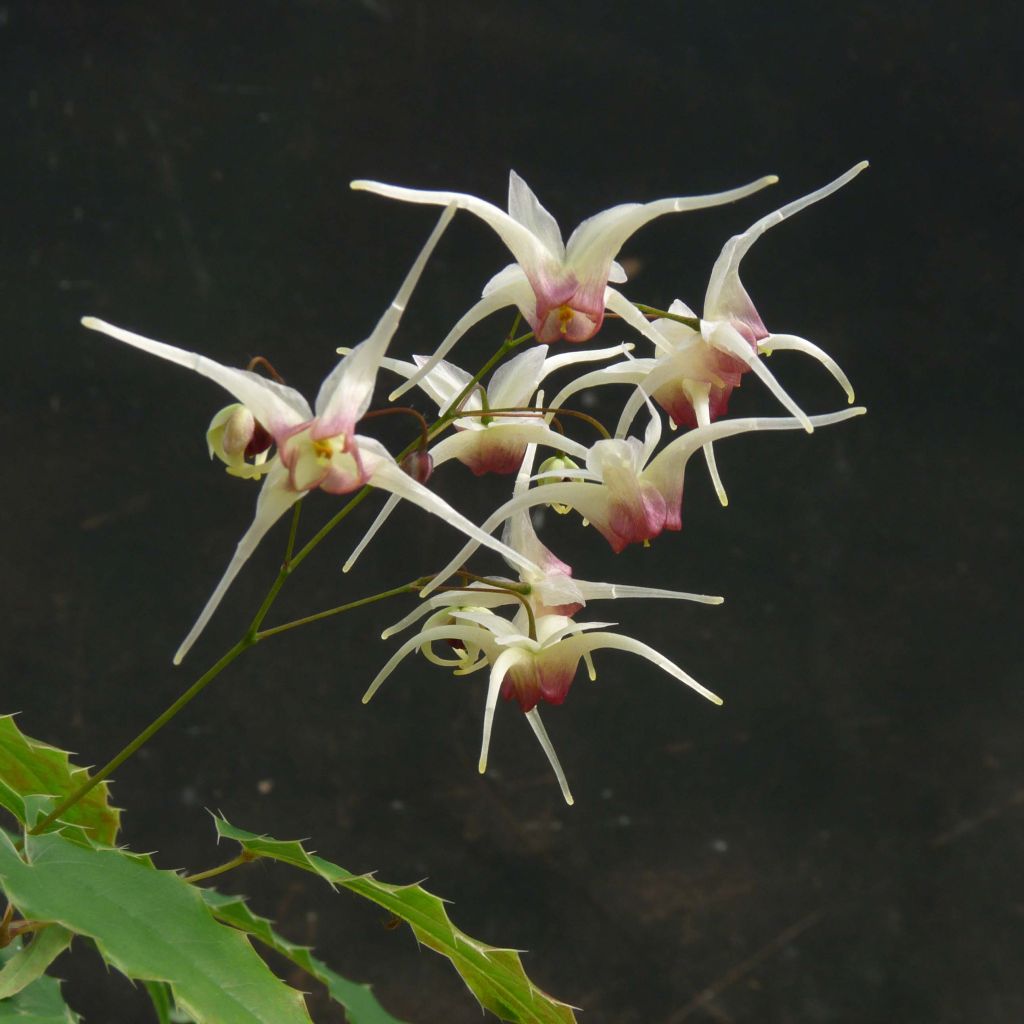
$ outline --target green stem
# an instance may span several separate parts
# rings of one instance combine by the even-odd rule
[[[220,865],[205,871],[183,877],[183,881],[192,884],[220,875],[252,861],[259,856],[248,851],[244,851],[236,857]]]
[[[660,318],[669,319],[686,325],[699,332],[701,328],[701,322],[699,318],[695,317],[676,314],[639,303],[632,303],[636,308],[646,315]]]
[[[289,576],[334,528],[354,510],[374,489],[365,485],[294,555],[294,548],[300,512],[301,501],[296,503],[287,544],[285,558],[277,577],[259,607],[243,637],[186,691],[100,770],[59,803],[55,809],[27,831],[34,836],[41,833],[109,776],[168,723],[240,655],[259,641],[275,634],[391,596],[409,592],[426,580],[418,581],[393,590],[366,598],[261,632],[260,627]],[[483,376],[509,352],[533,336],[532,332],[517,337],[513,336],[522,318],[517,314],[512,331],[499,348],[471,380],[448,412],[441,416],[430,429],[430,438],[439,433],[457,416],[457,407],[479,383]],[[399,461],[423,443],[421,438],[410,443],[398,457]]]
[[[112,774],[125,761],[168,723],[232,662],[255,642],[248,635],[239,641],[157,718],[99,771],[69,795],[48,815],[28,830],[29,834],[36,835],[41,833],[71,807]]]
[[[258,632],[255,636],[255,641],[260,641],[289,630],[392,597],[414,592],[423,586],[431,577],[422,577],[407,584],[304,617]]]

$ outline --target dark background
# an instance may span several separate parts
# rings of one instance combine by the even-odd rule
[[[613,203],[724,189],[774,171],[782,183],[734,208],[663,218],[624,247],[637,269],[625,291],[640,302],[700,304],[710,266],[727,236],[867,157],[873,167],[843,191],[765,236],[744,264],[744,279],[769,326],[815,339],[846,368],[870,416],[823,432],[730,439],[717,447],[732,505],[721,511],[698,461],[689,475],[683,532],[613,558],[597,536],[561,520],[543,535],[585,577],[724,593],[723,608],[621,602],[588,610],[663,650],[727,699],[717,710],[637,659],[606,652],[593,687],[581,676],[566,705],[545,715],[578,799],[568,810],[517,710],[500,707],[489,775],[475,774],[484,689],[412,658],[366,709],[357,698],[394,646],[375,637],[408,606],[395,603],[291,634],[243,659],[116,776],[127,842],[167,866],[200,870],[222,860],[205,807],[250,830],[305,837],[326,857],[393,882],[426,878],[471,935],[527,950],[527,972],[595,1024],[710,1022],[1010,1022],[1024,1020],[1020,617],[1013,557],[1019,492],[1021,82],[1015,35],[986,3],[430,3],[405,0],[147,4],[42,2],[0,5],[2,128],[0,287],[4,445],[2,711],[20,710],[23,730],[102,764],[236,637],[271,580],[285,540],[279,527],[243,574],[183,669],[169,660],[250,519],[255,489],[206,462],[203,431],[226,397],[210,383],[78,328],[88,312],[239,365],[262,353],[309,395],[333,363],[333,347],[362,339],[385,306],[437,213],[348,191],[351,177],[467,191],[503,204],[509,167],[523,174],[565,229]],[[279,867],[256,865],[223,880],[343,973],[373,982],[388,1008],[416,1024],[479,1020],[479,1012],[449,966],[354,899]],[[372,513],[368,503],[293,580],[271,622],[314,611],[430,571],[458,542],[446,526],[411,513],[396,519],[350,578],[336,570]],[[430,349],[508,257],[492,232],[462,213],[440,246],[392,349],[397,356]],[[142,996],[83,950],[60,963],[70,1001],[92,1022],[150,1020]],[[770,365],[811,411],[839,408],[841,391],[810,359],[782,353]],[[480,517],[503,498],[455,464],[435,483],[467,513]],[[509,326],[496,315],[453,353],[460,365],[477,366]],[[779,411],[754,381],[734,396],[733,414]],[[337,507],[320,493],[305,503],[307,532]],[[605,388],[598,410],[611,419],[624,394]],[[314,995],[317,1019],[339,1019]]]

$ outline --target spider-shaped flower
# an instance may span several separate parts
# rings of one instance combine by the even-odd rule
[[[477,476],[487,473],[507,474],[517,472],[529,444],[542,444],[567,454],[585,459],[587,448],[549,427],[547,418],[530,405],[538,386],[549,374],[576,363],[591,362],[622,354],[633,346],[619,345],[610,348],[550,355],[548,348],[531,348],[498,367],[487,386],[478,385],[459,406],[467,414],[452,420],[453,431],[428,449],[432,470],[453,458],[463,463]],[[440,361],[420,382],[419,386],[437,403],[440,413],[446,413],[472,380],[471,375],[448,361]],[[344,565],[342,571],[349,571],[362,552],[390,516],[400,500],[400,496],[392,495]],[[427,358],[415,355],[415,363],[389,358],[382,359],[381,366],[407,377],[412,377]]]
[[[643,442],[634,437],[596,442],[588,452],[585,469],[558,469],[538,477],[553,476],[557,480],[516,495],[492,514],[482,525],[483,530],[493,530],[517,512],[533,506],[558,503],[576,510],[603,535],[616,554],[632,543],[648,542],[665,530],[680,530],[685,468],[689,459],[702,445],[734,435],[753,431],[801,429],[803,423],[793,418],[747,418],[715,423],[681,435],[654,456],[661,434],[660,417],[654,409]],[[450,577],[476,548],[476,542],[471,540],[421,591],[426,596]],[[809,419],[813,426],[832,425],[866,412],[862,406]]]
[[[456,324],[431,358],[407,383],[392,393],[392,400],[416,384],[472,326],[497,309],[516,305],[540,342],[583,342],[594,336],[603,323],[606,309],[617,314],[639,331],[654,339],[649,323],[623,295],[608,284],[625,282],[627,276],[615,258],[625,241],[645,224],[665,214],[715,206],[741,199],[778,180],[770,175],[743,187],[704,196],[672,198],[641,204],[633,203],[616,206],[584,220],[565,243],[557,223],[520,176],[510,172],[508,213],[484,200],[462,193],[411,189],[365,180],[352,181],[351,188],[415,203],[457,206],[469,210],[495,230],[517,261],[494,276],[484,289],[482,298]]]
[[[378,366],[426,262],[454,211],[447,209],[425,245],[388,310],[384,313],[371,336],[345,356],[323,381],[313,411],[301,393],[248,371],[230,368],[201,355],[135,334],[92,317],[83,318],[83,325],[208,377],[229,391],[272,438],[278,453],[270,462],[258,498],[255,519],[240,541],[224,574],[175,656],[174,661],[179,664],[204,628],[237,574],[273,524],[295,503],[316,487],[333,494],[346,494],[366,484],[400,495],[506,556],[529,572],[537,567],[478,528],[432,492],[408,476],[377,440],[355,434],[355,426],[369,407]]]
[[[790,334],[769,333],[740,281],[739,270],[742,258],[761,235],[793,214],[837,191],[869,165],[863,161],[824,187],[765,216],[727,242],[713,267],[698,328],[666,317],[652,322],[656,352],[655,358],[632,359],[585,374],[568,384],[551,403],[558,407],[579,390],[601,384],[624,383],[638,385],[624,408],[615,434],[624,436],[649,395],[669,414],[674,425],[705,426],[725,414],[731,393],[746,372],[753,371],[810,433],[811,421],[775,378],[760,357],[775,350],[796,350],[812,356],[825,366],[845,390],[850,404],[855,399],[852,385],[834,360],[810,341]],[[703,448],[715,489],[723,505],[728,502],[715,463],[711,442]],[[669,313],[699,321],[693,311],[678,299],[669,307]]]

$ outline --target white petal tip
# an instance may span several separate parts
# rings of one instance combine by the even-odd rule
[[[722,596],[711,596],[708,600],[708,604],[720,605],[725,603],[725,598]]]
[[[729,502],[728,496],[724,492],[718,493],[718,498],[720,502],[720,505],[724,508],[728,507]]]
[[[478,773],[482,775],[486,773],[486,759],[482,757],[478,764]]]
[[[724,700],[717,695],[711,694],[709,700],[714,704],[718,706],[722,706],[724,704]]]
[[[761,181],[764,185],[768,185],[775,184],[780,180],[778,175],[771,174],[773,175],[768,175],[762,178]]]
[[[102,321],[95,317],[91,316],[83,316],[80,321],[83,326],[89,329],[96,330],[102,330],[104,325]]]
[[[352,562],[350,561],[344,564],[341,571],[344,573],[348,573],[352,567]]]
[[[574,806],[574,799],[570,793],[563,794],[565,801],[568,806]]]
[[[361,703],[365,705],[369,703],[372,698],[372,694],[368,692],[363,695],[361,699]]]
[[[172,665],[179,666],[182,662],[184,657],[184,653],[179,651],[174,656],[172,660]]]
[[[869,160],[864,160],[855,165],[854,170],[859,173],[870,166]]]

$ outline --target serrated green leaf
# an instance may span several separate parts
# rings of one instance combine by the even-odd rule
[[[17,951],[0,969],[0,1000],[16,995],[42,975],[50,965],[71,943],[71,933],[57,925],[51,925],[36,933],[31,942]]]
[[[528,978],[517,951],[492,947],[464,934],[449,919],[442,900],[417,885],[397,886],[380,882],[367,875],[354,875],[341,867],[307,852],[299,841],[281,841],[251,833],[231,825],[224,819],[214,816],[218,835],[238,842],[250,854],[282,861],[318,875],[333,886],[340,885],[378,904],[409,924],[416,938],[423,944],[450,959],[466,984],[485,1008],[512,1024],[574,1024],[576,1019],[570,1006],[547,995]]]
[[[203,1024],[311,1024],[302,996],[275,977],[242,934],[215,921],[197,889],[172,872],[158,870],[122,852],[82,847],[55,833],[27,837],[23,861],[7,835],[0,832],[0,883],[12,904],[27,918],[59,923],[73,932],[91,937],[105,960],[131,979],[165,981],[171,986],[176,1004]]]
[[[0,999],[0,1021],[11,1021],[20,1024],[78,1024],[80,1018],[65,1003],[61,994],[60,983],[57,979],[43,975],[12,997]],[[0,950],[0,964],[5,964],[18,957],[22,950],[19,940]]]
[[[59,799],[71,793],[88,779],[88,770],[71,765],[68,753],[25,735],[17,726],[12,715],[0,716],[0,804],[8,809],[23,825],[32,823],[31,810],[25,799],[39,795]],[[110,805],[108,785],[104,782],[99,784],[63,815],[61,820],[84,829],[91,840],[104,845],[114,845],[120,822],[120,810]]]
[[[242,897],[226,895],[211,889],[202,889],[202,895],[218,919],[250,934],[324,984],[332,998],[344,1007],[349,1024],[406,1024],[390,1014],[381,1006],[369,985],[353,982],[337,973],[313,956],[310,948],[292,943],[274,931],[270,921],[254,913]]]

